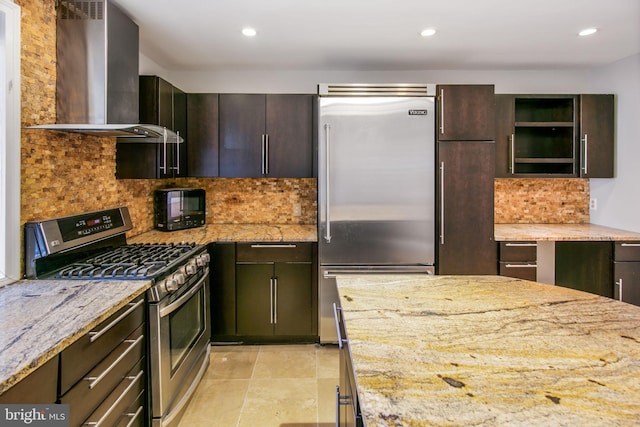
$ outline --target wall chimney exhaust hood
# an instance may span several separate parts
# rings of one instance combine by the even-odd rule
[[[94,135],[120,137],[119,142],[179,143],[184,140],[171,130],[157,125],[139,124],[139,45],[138,26],[122,11],[108,0],[58,0],[57,5],[57,68],[56,91],[56,124],[43,124],[28,127],[34,129],[76,132]]]

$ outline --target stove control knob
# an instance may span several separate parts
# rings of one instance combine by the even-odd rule
[[[185,272],[187,276],[189,276],[194,274],[198,271],[197,270],[196,262],[189,262],[185,267]]]
[[[185,274],[181,272],[177,272],[179,273],[175,273],[172,277],[177,283],[180,286],[184,284],[186,280]]]
[[[197,257],[196,262],[198,266],[205,266],[209,263],[210,259],[208,252]]]
[[[164,287],[166,292],[171,292],[176,291],[179,287],[178,283],[174,278],[170,278],[165,281]]]

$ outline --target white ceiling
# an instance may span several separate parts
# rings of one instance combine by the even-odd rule
[[[640,52],[640,0],[179,0],[111,0],[128,13],[140,26],[140,51],[166,70],[201,71],[224,69],[376,70],[482,69],[486,70],[587,68],[607,64]],[[587,27],[596,27],[601,30],[593,36],[579,37],[576,32]],[[259,34],[251,39],[240,34],[244,26],[254,27]],[[425,28],[437,28],[436,36],[424,38],[418,34]]]

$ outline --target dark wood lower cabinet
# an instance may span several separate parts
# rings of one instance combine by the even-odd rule
[[[614,294],[613,281],[613,242],[566,242],[558,241],[555,245],[555,254],[556,266],[555,270],[556,278],[555,283],[557,285],[613,298]]]
[[[436,234],[438,240],[437,267],[437,274],[497,274],[497,253],[494,238],[494,182],[494,145],[493,141],[481,142],[464,141],[462,142],[442,142],[438,144],[438,163],[439,173],[438,178],[437,205],[438,227]]]
[[[211,291],[212,323],[212,342],[317,342],[317,286],[316,245],[312,243],[272,243],[266,244],[226,243],[219,243],[209,246],[212,257],[212,287]]]
[[[614,248],[614,298],[624,302],[640,306],[640,242],[616,242]]]

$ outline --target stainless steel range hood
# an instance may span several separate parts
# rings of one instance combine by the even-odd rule
[[[179,143],[183,140],[171,130],[155,125],[139,124],[139,45],[138,26],[114,4],[107,0],[59,0],[57,8],[57,45],[56,124],[29,126],[34,129],[77,132],[95,135],[122,137],[121,142]]]

